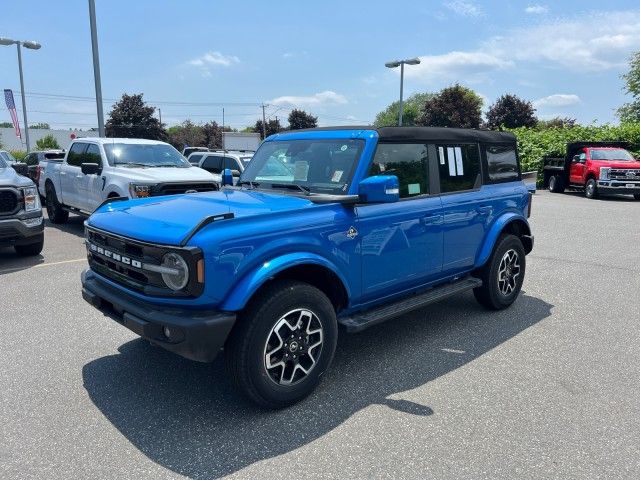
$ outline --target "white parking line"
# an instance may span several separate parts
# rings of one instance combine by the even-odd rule
[[[4,270],[0,270],[0,274],[9,273],[26,269],[31,268],[39,268],[64,264],[83,262],[81,261],[87,261],[86,256],[85,258],[75,259],[56,262],[38,264],[31,267],[20,267],[12,268]]]

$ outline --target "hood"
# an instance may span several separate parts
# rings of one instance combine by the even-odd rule
[[[233,213],[235,218],[245,217],[297,210],[304,208],[312,208],[315,204],[307,199],[290,195],[278,194],[247,190],[236,190],[228,188],[221,191],[178,195],[112,202],[96,210],[87,221],[89,225],[106,231],[147,242],[171,245],[178,245],[206,216]]]
[[[31,179],[20,175],[10,166],[4,168],[0,168],[0,186],[22,187],[35,186]]]
[[[214,179],[211,173],[197,167],[190,167],[186,168],[178,167],[128,167],[118,166],[113,169],[132,181],[155,183],[198,182],[213,181]]]
[[[640,169],[640,161],[613,161],[595,160],[591,160],[592,164],[598,167],[608,167],[618,169],[623,169],[627,168],[632,169]]]

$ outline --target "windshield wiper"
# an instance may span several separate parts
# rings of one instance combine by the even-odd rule
[[[239,186],[245,185],[249,185],[252,189],[255,188],[256,188],[261,184],[258,182],[256,182],[248,180],[241,180],[243,181],[238,181],[237,184]]]
[[[118,163],[114,163],[114,165],[119,165],[133,167],[149,167],[149,165],[147,164],[131,162],[116,162]]]
[[[301,185],[293,183],[287,184],[281,183],[283,184],[274,183],[272,185],[271,183],[271,188],[279,188],[292,189],[302,191],[306,196],[310,195],[310,189]]]

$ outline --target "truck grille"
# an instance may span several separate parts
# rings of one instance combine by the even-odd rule
[[[610,174],[610,180],[635,181],[640,181],[640,169],[611,169]]]
[[[204,192],[214,191],[218,189],[216,183],[212,181],[213,182],[184,183],[170,183],[160,184],[154,187],[152,191],[152,196],[180,194],[183,194],[189,191]]]
[[[17,192],[13,190],[0,190],[0,215],[9,215],[15,213],[19,208],[19,200]]]

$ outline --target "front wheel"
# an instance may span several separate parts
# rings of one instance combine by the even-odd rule
[[[252,401],[265,408],[281,408],[294,404],[309,395],[319,384],[321,377],[332,361],[337,341],[337,322],[334,308],[327,296],[315,287],[297,281],[275,281],[262,290],[239,317],[225,348],[225,359],[230,376],[238,389]]]
[[[517,297],[521,289],[525,275],[526,263],[525,251],[521,241],[517,236],[508,234],[500,237],[488,262],[479,272],[483,282],[482,286],[474,289],[474,295],[478,302],[487,308],[495,310],[503,309],[511,305]]]
[[[44,241],[44,236],[42,236],[37,242],[29,244],[23,245],[14,245],[16,252],[19,256],[32,256],[39,255],[43,249]]]
[[[597,183],[595,179],[592,178],[587,181],[585,188],[585,196],[590,199],[594,199],[598,197],[597,188]]]
[[[634,198],[635,200],[639,200],[640,202],[640,194],[634,194]]]

